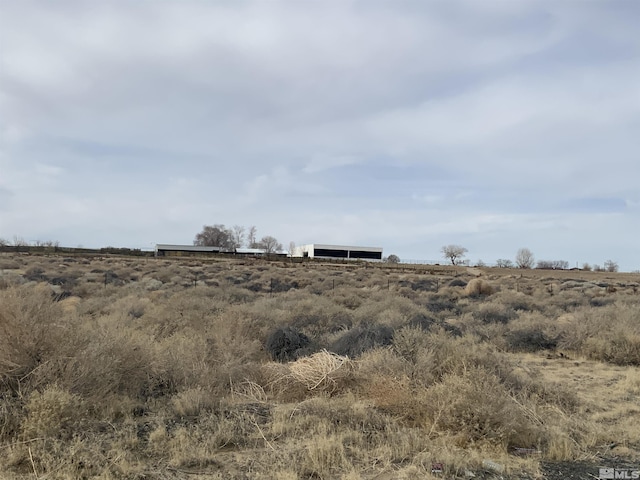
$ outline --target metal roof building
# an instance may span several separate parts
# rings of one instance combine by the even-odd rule
[[[250,255],[261,256],[266,254],[266,252],[264,249],[256,248],[236,248],[235,251],[236,254],[245,255]]]
[[[339,259],[382,260],[383,248],[379,247],[349,246],[320,244],[310,244],[296,247],[292,256],[296,257],[315,258]]]
[[[221,253],[221,247],[209,246],[177,245],[164,244],[157,244],[155,248],[155,256],[176,256],[209,253]]]

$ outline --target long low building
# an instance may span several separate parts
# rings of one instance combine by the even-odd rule
[[[265,249],[255,248],[245,248],[225,249],[215,246],[172,245],[168,244],[156,244],[155,253],[156,257],[169,256],[184,256],[210,254],[221,254],[242,256],[246,257],[283,256],[287,256],[287,252],[273,252],[268,254]]]
[[[334,259],[351,259],[374,260],[382,260],[383,248],[377,247],[350,246],[319,244],[310,244],[296,247],[293,253],[293,257]]]
[[[211,246],[176,245],[164,244],[157,244],[155,248],[155,256],[181,256],[202,254],[209,253],[221,253],[221,247]]]

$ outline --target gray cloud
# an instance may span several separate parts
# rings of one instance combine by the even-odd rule
[[[0,237],[53,238],[67,244],[148,246],[155,242],[189,242],[204,223],[253,224],[283,240],[381,244],[403,257],[433,259],[443,242],[466,242],[473,257],[489,261],[510,255],[525,243],[551,257],[615,257],[626,269],[638,268],[640,256],[633,250],[639,231],[637,190],[640,113],[640,44],[635,30],[640,7],[633,2],[392,2],[363,1],[293,2],[154,2],[0,1]]]

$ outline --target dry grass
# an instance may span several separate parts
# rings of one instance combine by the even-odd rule
[[[0,478],[245,478],[249,471],[252,478],[431,478],[431,463],[444,462],[446,475],[464,477],[466,471],[479,474],[487,457],[505,466],[505,476],[538,475],[538,460],[572,460],[612,453],[632,458],[640,453],[639,416],[640,323],[638,316],[638,276],[587,272],[552,272],[444,267],[413,268],[222,261],[32,257],[6,255],[0,263]],[[293,362],[275,363],[265,348],[270,331],[288,327],[309,336],[310,344]],[[524,458],[512,455],[513,446],[541,450],[538,457]]]
[[[338,390],[344,391],[349,383],[353,381],[354,363],[345,357],[323,350],[308,357],[302,358],[284,365],[273,363],[264,365],[264,370],[268,379],[268,388],[277,392],[285,392],[290,396],[292,391],[300,391],[301,387],[306,391],[312,394],[330,395]]]
[[[489,295],[493,294],[495,292],[495,288],[491,284],[484,280],[479,278],[475,278],[468,282],[465,288],[465,293],[470,296]]]

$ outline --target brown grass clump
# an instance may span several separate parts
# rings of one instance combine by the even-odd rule
[[[290,364],[290,370],[292,378],[306,386],[310,390],[320,389],[326,391],[335,389],[339,380],[346,378],[352,369],[352,362],[347,358],[324,350],[309,357],[300,359]]]
[[[478,278],[474,278],[467,284],[464,290],[466,295],[471,296],[487,296],[492,294],[495,292],[495,288],[485,280]]]
[[[34,392],[30,397],[26,405],[27,415],[22,425],[23,433],[25,439],[56,437],[71,437],[79,419],[82,419],[82,402],[81,398],[55,385],[51,385],[42,392]]]
[[[295,390],[295,386],[302,386],[306,391],[324,394],[332,394],[339,388],[343,387],[351,380],[354,367],[353,362],[346,357],[323,350],[315,354],[284,365],[270,364],[264,365],[270,379],[270,386],[283,391],[290,389]]]

